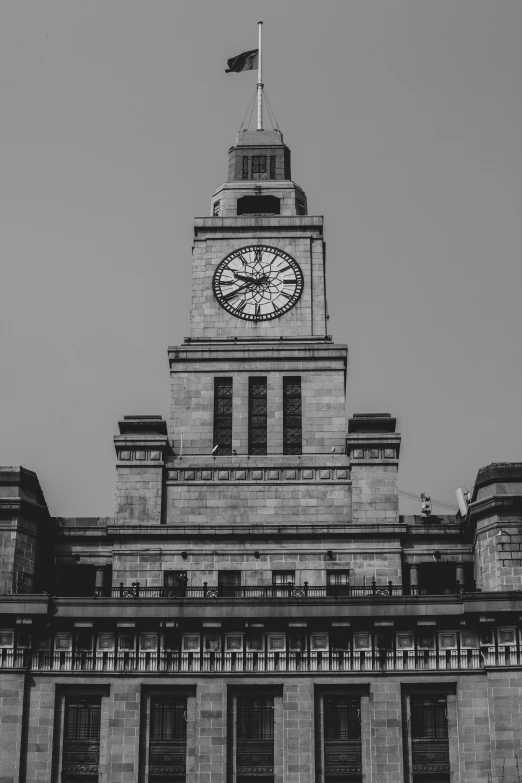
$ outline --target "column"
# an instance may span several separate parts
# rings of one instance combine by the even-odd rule
[[[418,595],[418,565],[410,565],[410,587],[411,595]]]

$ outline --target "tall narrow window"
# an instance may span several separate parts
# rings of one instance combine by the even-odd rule
[[[230,455],[232,452],[232,378],[214,378],[214,446],[217,446],[216,455]]]
[[[213,202],[213,216],[219,216],[220,202],[220,200],[217,200]]]
[[[176,598],[185,597],[187,590],[187,571],[164,571],[164,591],[163,595]]]
[[[253,779],[269,783],[273,780],[274,756],[274,697],[237,697],[237,717],[236,736],[237,750],[236,765],[237,783],[249,783]]]
[[[62,783],[76,783],[80,780],[84,783],[98,783],[100,747],[101,697],[82,698],[78,697],[66,697],[65,702],[64,731],[63,740]]]
[[[301,389],[301,377],[283,377],[283,454],[289,455],[302,453],[302,412]]]
[[[362,779],[362,757],[360,711],[360,698],[352,698],[345,696],[324,696],[324,735],[325,783],[336,783],[341,780],[345,783],[360,783]]]
[[[149,766],[148,783],[184,783],[186,774],[186,698],[151,697],[150,706]]]
[[[349,571],[345,570],[343,571],[331,571],[327,572],[327,595],[333,597],[350,596],[349,581]]]
[[[268,179],[267,168],[267,156],[252,156],[252,180],[264,180]]]
[[[248,180],[249,170],[249,158],[245,155],[242,160],[242,179],[244,180]]]
[[[267,454],[267,377],[251,377],[249,380],[249,455],[262,455]]]
[[[270,163],[270,179],[276,179],[276,157],[271,155],[269,159]]]
[[[447,696],[411,695],[410,699],[411,717],[410,715],[412,758],[413,783],[423,783],[428,779],[434,783],[450,783],[448,723],[447,716]]]

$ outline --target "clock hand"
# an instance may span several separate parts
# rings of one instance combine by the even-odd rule
[[[225,300],[229,300],[235,297],[235,295],[242,291],[243,289],[248,288],[251,286],[250,282],[248,282],[231,292],[226,294],[224,297]]]
[[[257,279],[248,276],[242,275],[237,272],[234,271],[234,275],[236,278],[245,282],[251,283],[255,283]]]

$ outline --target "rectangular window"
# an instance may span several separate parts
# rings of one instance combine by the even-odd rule
[[[276,157],[274,156],[270,156],[269,161],[270,159],[270,179],[274,180],[275,178],[276,180]]]
[[[65,698],[64,711],[65,709],[62,755],[62,783],[76,783],[80,780],[84,783],[98,783],[100,747],[101,696],[86,698],[72,696]]]
[[[220,597],[234,597],[239,596],[241,584],[241,571],[218,571],[218,592]]]
[[[301,377],[283,377],[283,454],[288,455],[302,454],[302,411],[301,388]]]
[[[272,580],[273,590],[276,595],[284,595],[287,591],[291,592],[295,585],[295,571],[272,571]]]
[[[213,204],[213,216],[219,216],[220,202],[220,200],[216,200]]]
[[[214,378],[214,431],[213,435],[214,445],[218,447],[214,454],[218,456],[232,454],[232,378]]]
[[[360,697],[336,696],[323,696],[323,705],[324,769],[324,783],[362,783],[362,754],[360,708]]]
[[[249,447],[248,451],[250,455],[263,455],[267,454],[267,377],[251,377],[249,380]]]
[[[297,215],[304,215],[306,214],[306,210],[305,203],[304,201],[300,199],[296,199],[296,211]]]
[[[236,748],[236,777],[237,783],[248,783],[252,780],[257,780],[269,783],[273,782],[274,756],[274,697],[241,697],[237,696]]]
[[[148,783],[184,783],[186,775],[186,715],[187,707],[186,698],[182,697],[178,698],[162,697],[157,696],[150,699],[149,767]]]
[[[268,180],[267,169],[267,156],[252,156],[252,180]]]
[[[438,695],[412,695],[410,697],[410,722],[413,783],[423,783],[428,779],[433,783],[450,783],[449,744],[447,710],[447,697]]]
[[[249,158],[245,155],[242,160],[242,179],[244,180],[248,180],[249,176]]]
[[[327,595],[333,597],[346,596],[350,596],[349,579],[349,570],[338,571],[331,571],[327,572]]]
[[[164,595],[168,597],[186,597],[187,581],[187,571],[166,571],[164,574]]]

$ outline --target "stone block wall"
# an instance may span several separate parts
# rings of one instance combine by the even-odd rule
[[[486,591],[493,591],[520,590],[522,586],[522,527],[519,520],[511,521],[495,517],[480,520],[477,524],[477,530],[474,549],[474,566],[477,588]]]
[[[283,377],[301,377],[302,411],[302,455],[325,453],[331,455],[333,447],[338,455],[344,450],[346,433],[345,392],[346,346],[321,343],[313,347],[304,344],[286,348],[275,345],[266,347],[240,345],[223,348],[223,358],[218,361],[199,348],[191,346],[179,350],[171,349],[171,409],[169,430],[176,455],[210,455],[214,438],[214,394],[215,378],[225,377],[232,378],[232,447],[241,455],[248,455],[249,377],[258,376],[267,377],[267,454],[283,456]],[[243,460],[243,468],[249,467]]]
[[[22,742],[22,728],[24,701],[24,685],[25,675],[21,673],[0,673],[0,783],[20,783],[20,773]]]
[[[289,542],[279,542],[276,550],[275,541],[243,542],[227,548],[229,553],[217,552],[213,541],[201,542],[197,553],[187,544],[187,558],[182,558],[181,552],[165,551],[158,553],[129,552],[128,544],[125,552],[114,551],[113,570],[113,584],[128,584],[138,580],[143,587],[163,586],[165,571],[187,571],[188,587],[201,587],[206,581],[209,587],[217,587],[219,571],[240,571],[242,585],[255,587],[272,585],[272,571],[295,571],[295,584],[304,585],[305,581],[312,587],[324,587],[327,582],[327,572],[334,570],[349,570],[352,585],[370,585],[374,578],[379,585],[384,585],[391,581],[394,585],[401,584],[401,559],[399,547],[391,542],[376,552],[371,540],[356,543],[338,542],[331,543],[335,559],[330,562],[326,551],[328,544],[318,546],[316,541]],[[259,557],[254,556],[254,550],[258,551]]]
[[[357,464],[352,462],[351,472],[352,484],[352,518],[354,522],[388,522],[395,523],[399,521],[399,511],[397,473],[397,464]]]
[[[131,465],[127,464],[117,466],[117,480],[115,500],[115,523],[120,524],[132,523],[147,524],[161,524],[162,519],[163,469],[162,465],[148,466],[144,464]]]
[[[54,711],[60,695],[79,688],[105,689],[102,705],[100,783],[145,783],[145,704],[148,691],[166,686],[196,693],[187,702],[187,779],[196,783],[226,783],[230,752],[231,700],[238,692],[263,689],[279,694],[274,696],[275,744],[275,783],[316,783],[315,737],[316,701],[322,688],[351,688],[367,694],[361,697],[362,742],[364,779],[377,783],[399,783],[404,780],[408,762],[408,723],[404,709],[406,694],[412,691],[447,693],[450,748],[451,778],[460,783],[521,783],[520,757],[522,753],[522,677],[520,672],[492,670],[475,674],[421,674],[378,676],[228,676],[182,678],[140,677],[115,679],[83,676],[50,678],[41,676],[32,682],[27,720],[26,783],[57,783],[60,757],[60,723]],[[2,714],[12,716],[9,721],[2,720],[3,764],[0,780],[10,783],[22,783],[17,762],[21,738],[21,675],[3,678],[1,698],[14,700]]]

